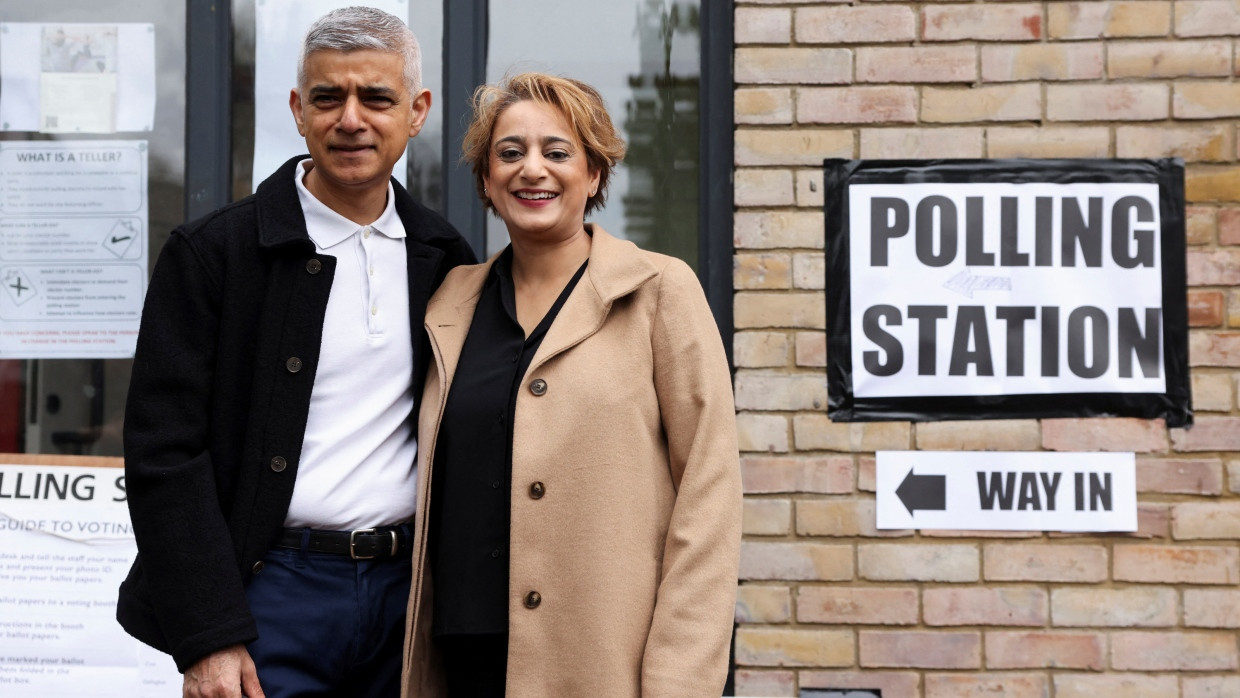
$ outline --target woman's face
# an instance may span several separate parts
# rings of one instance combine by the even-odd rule
[[[582,231],[586,202],[598,186],[599,174],[591,171],[585,150],[563,114],[554,107],[540,102],[526,100],[510,105],[496,120],[489,153],[489,165],[484,181],[489,199],[514,240],[535,239],[549,242],[566,239]]]

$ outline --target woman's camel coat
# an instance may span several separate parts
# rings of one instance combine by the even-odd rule
[[[720,337],[696,277],[683,261],[640,250],[594,226],[588,269],[560,311],[525,374],[516,405],[512,464],[507,695],[511,697],[720,696],[726,678],[738,569],[742,501],[731,381]],[[432,584],[426,556],[436,434],[450,385],[492,257],[486,264],[454,268],[429,304],[425,320],[434,352],[419,419],[419,485],[404,692],[406,698],[444,695],[442,674],[431,637]],[[540,603],[527,605],[530,592],[538,592]]]

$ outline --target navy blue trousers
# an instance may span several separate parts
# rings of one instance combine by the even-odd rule
[[[260,684],[268,698],[395,698],[399,697],[404,631],[411,576],[411,560],[407,557],[355,561],[348,556],[274,548],[264,558],[264,568],[252,578],[246,590],[250,608],[258,624],[259,638],[247,647],[256,664]]]

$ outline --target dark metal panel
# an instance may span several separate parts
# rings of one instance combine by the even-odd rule
[[[485,215],[477,197],[472,173],[467,165],[460,164],[460,148],[470,115],[469,101],[474,87],[485,82],[488,35],[488,0],[444,0],[443,112],[445,121],[443,145],[444,193],[444,215],[469,242],[480,259],[486,256]]]
[[[186,67],[187,71],[185,157],[185,215],[187,220],[198,218],[227,203],[231,193],[231,27],[231,4],[225,0],[187,0],[186,31]]]
[[[701,4],[701,59],[700,188],[699,275],[724,342],[730,365],[732,358],[733,314],[732,262],[733,254],[733,119],[734,109],[733,62],[734,2],[704,0]]]

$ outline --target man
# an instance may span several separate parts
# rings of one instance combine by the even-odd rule
[[[417,42],[400,19],[371,8],[347,8],[318,19],[306,36],[289,105],[311,155],[293,158],[259,186],[256,194],[175,230],[158,259],[146,300],[126,412],[125,447],[129,503],[139,555],[120,591],[117,618],[132,635],[170,654],[183,673],[185,696],[397,696],[410,570],[408,524],[414,515],[417,406],[430,349],[421,326],[428,298],[452,266],[475,261],[471,250],[447,222],[413,201],[389,175],[428,115],[432,97],[421,85]]]

